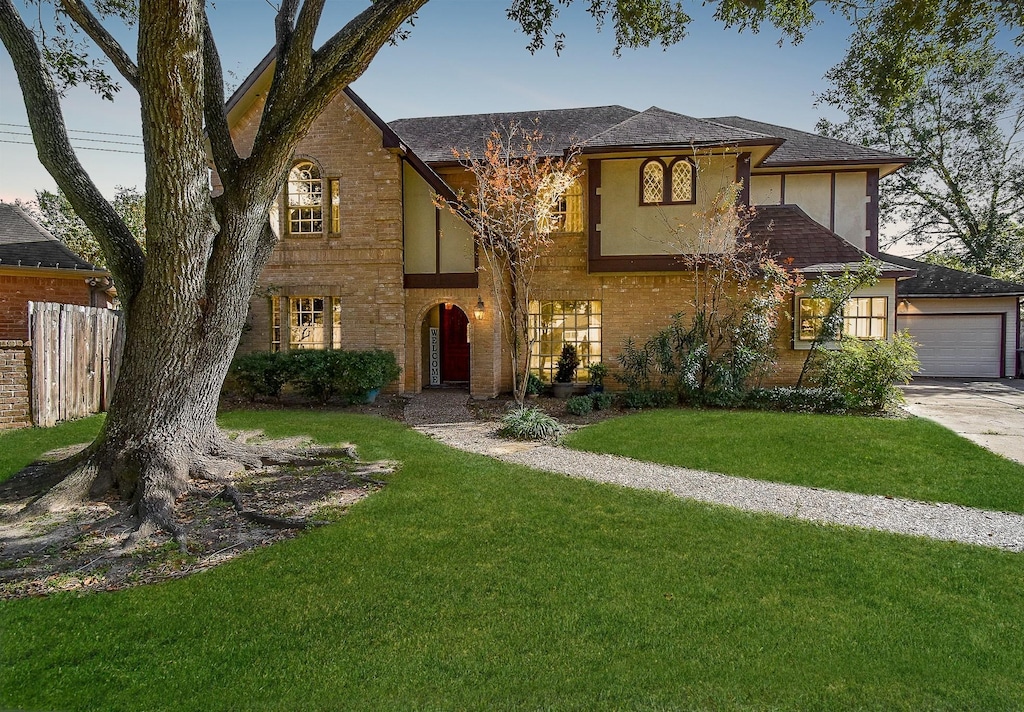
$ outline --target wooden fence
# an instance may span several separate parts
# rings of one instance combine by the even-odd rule
[[[32,356],[31,409],[33,424],[37,426],[51,426],[58,422],[106,410],[109,396],[113,390],[123,346],[122,314],[118,311],[74,305],[39,302],[29,302],[29,330]]]

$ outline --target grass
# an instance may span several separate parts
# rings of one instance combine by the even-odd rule
[[[96,415],[77,420],[61,423],[51,428],[26,428],[0,433],[0,482],[5,480],[29,464],[36,460],[44,453],[53,449],[91,441],[95,436],[105,416]]]
[[[895,420],[852,416],[833,416],[721,410],[706,411],[673,409],[646,412],[588,426],[566,438],[566,444],[574,448],[759,479],[846,491],[954,503],[1000,511],[1024,512],[1024,467],[976,445],[935,423],[917,418]]]
[[[262,428],[274,436],[308,433],[322,442],[356,441],[364,457],[401,459],[405,464],[384,490],[353,507],[343,520],[191,578],[115,593],[0,602],[0,709],[314,709],[1007,709],[1024,707],[1024,555],[755,515],[542,473],[451,450],[393,422],[331,412],[228,412],[221,421],[230,428]]]

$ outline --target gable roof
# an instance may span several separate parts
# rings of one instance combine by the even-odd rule
[[[637,147],[657,147],[673,145],[690,145],[697,146],[751,144],[778,144],[783,142],[771,135],[728,126],[676,113],[654,106],[635,114],[627,119],[584,141],[584,151],[602,148]]]
[[[78,256],[49,232],[43,228],[17,205],[0,202],[0,267],[33,267],[53,269],[105,272]]]
[[[455,161],[451,148],[468,151],[473,155],[483,155],[487,140],[493,131],[517,122],[528,129],[535,125],[544,135],[544,145],[537,147],[543,155],[561,155],[568,146],[578,144],[636,115],[638,111],[617,105],[581,108],[398,119],[388,124],[424,161],[434,163]]]
[[[914,269],[878,259],[859,249],[832,231],[816,222],[797,205],[778,205],[758,206],[748,227],[751,242],[765,247],[770,255],[807,274],[826,274],[839,273],[846,269],[855,270],[866,258],[877,262],[885,278],[909,277],[914,275]]]
[[[881,254],[886,261],[917,270],[917,277],[899,283],[897,290],[898,296],[917,297],[973,297],[1024,296],[1024,285],[975,274],[896,255]]]
[[[786,141],[762,163],[761,167],[784,167],[842,162],[876,164],[904,164],[912,162],[912,158],[782,126],[752,120],[737,116],[727,116],[705,119],[708,121],[746,130],[780,137]]]

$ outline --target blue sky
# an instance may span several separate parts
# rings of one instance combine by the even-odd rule
[[[532,55],[525,49],[527,40],[504,15],[509,0],[431,0],[419,14],[409,40],[384,48],[353,87],[385,121],[403,117],[619,104],[641,110],[653,105],[693,116],[738,115],[811,131],[820,116],[836,115],[814,105],[816,93],[825,90],[824,73],[842,58],[850,26],[840,18],[823,17],[801,45],[778,44],[779,33],[770,28],[755,36],[721,28],[697,2],[687,9],[694,18],[687,38],[676,47],[623,50],[621,57],[613,57],[614,35],[609,28],[599,34],[580,3],[564,11],[555,29],[566,33],[566,50],[558,57],[549,48]],[[141,154],[111,151],[140,152],[138,102],[131,89],[124,89],[114,102],[103,101],[83,89],[71,89],[64,100],[66,120],[77,145],[106,150],[81,150],[79,156],[104,195],[112,196],[116,185],[144,187],[145,171]],[[25,112],[10,59],[5,52],[0,53],[0,199],[33,199],[35,189],[55,189],[55,183],[36,160],[34,147],[9,141],[28,141]],[[273,11],[269,0],[217,0],[211,14],[229,84],[237,86],[273,44]],[[357,0],[328,0],[321,35],[328,36],[368,3]],[[117,35],[131,52],[134,41],[129,31]]]

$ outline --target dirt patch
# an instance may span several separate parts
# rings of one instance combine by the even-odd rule
[[[295,536],[305,529],[339,520],[351,505],[384,486],[379,476],[395,471],[396,463],[359,461],[353,447],[313,448],[293,440],[263,443],[295,454],[295,464],[273,466],[232,476],[226,482],[199,482],[176,506],[177,523],[187,532],[187,550],[183,551],[169,535],[158,534],[128,546],[126,542],[133,527],[125,502],[115,498],[85,504],[70,510],[20,519],[11,517],[28,501],[25,492],[38,491],[40,467],[30,467],[7,482],[0,500],[0,599],[47,595],[60,591],[114,590],[181,577],[212,568],[253,549]],[[48,461],[72,453],[67,450],[47,454]]]

